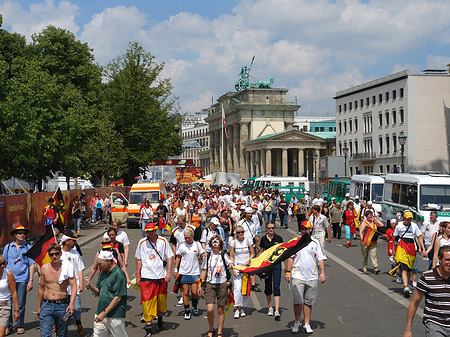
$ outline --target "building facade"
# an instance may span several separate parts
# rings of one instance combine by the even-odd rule
[[[312,177],[314,167],[319,167],[313,164],[313,154],[317,153],[317,158],[335,150],[335,141],[329,142],[326,138],[294,129],[294,116],[300,106],[286,100],[287,89],[278,88],[258,89],[249,88],[236,93],[230,92],[220,97],[217,103],[210,107],[208,117],[204,120],[209,124],[210,136],[210,150],[201,153],[201,158],[209,158],[210,172],[220,172],[239,173],[242,179],[265,174],[287,176],[300,176],[307,175]],[[222,106],[224,112],[226,124],[226,136],[222,136]]]
[[[207,122],[201,121],[191,126],[183,127],[181,132],[184,143],[184,150],[182,156],[183,159],[193,159],[194,163],[194,166],[201,166],[206,167],[208,163],[204,163],[202,158],[200,160],[199,154],[203,151],[207,151],[210,145],[210,141],[209,128]],[[192,146],[189,145],[196,144]],[[208,174],[204,172],[205,175]]]
[[[348,149],[348,167],[350,175],[358,173],[388,173],[401,171],[402,155],[398,136],[402,133],[406,136],[403,159],[405,172],[416,170],[430,170],[447,173],[449,169],[449,120],[447,107],[450,103],[450,76],[446,74],[412,74],[408,69],[400,72],[340,91],[336,93],[336,143],[338,155],[345,155],[344,148]]]

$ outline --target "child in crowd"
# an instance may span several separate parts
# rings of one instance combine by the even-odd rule
[[[54,200],[53,198],[49,198],[48,200],[48,204],[45,208],[44,211],[44,215],[46,219],[45,221],[45,225],[51,225],[55,224],[58,217],[58,213],[56,211],[54,207]]]

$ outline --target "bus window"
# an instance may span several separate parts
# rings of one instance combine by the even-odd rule
[[[450,211],[450,186],[442,185],[422,185],[420,188],[420,210],[437,210]]]
[[[384,199],[389,202],[392,202],[393,184],[391,183],[385,183],[384,192]]]
[[[400,184],[398,183],[394,183],[392,189],[392,200],[390,200],[394,203],[399,203],[400,195]]]
[[[402,184],[400,190],[400,199],[399,203],[403,205],[408,206],[408,202],[407,198],[408,194],[408,190],[410,186],[411,185]]]
[[[287,186],[292,187],[294,187],[294,182],[290,181],[289,181]]]
[[[372,184],[372,201],[377,203],[381,203],[382,199],[383,191],[383,184]]]
[[[363,200],[367,201],[371,200],[370,197],[370,190],[369,186],[371,185],[368,184],[364,184],[363,187]]]

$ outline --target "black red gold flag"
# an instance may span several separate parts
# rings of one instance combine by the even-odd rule
[[[60,187],[58,187],[53,197],[54,201],[55,210],[58,214],[58,217],[56,226],[61,234],[64,232],[64,228],[65,218],[64,214],[66,210],[66,208],[63,196]]]
[[[50,226],[46,226],[46,231],[43,236],[39,239],[35,243],[24,255],[32,259],[40,266],[41,266],[51,261],[51,260],[48,254],[48,248],[51,243],[56,243],[56,241],[52,225],[48,225]]]

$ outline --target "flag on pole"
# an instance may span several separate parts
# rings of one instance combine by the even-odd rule
[[[222,111],[223,127],[226,139],[228,140],[228,136],[226,126],[225,112],[224,111],[223,102],[222,105]]]
[[[24,255],[32,259],[40,266],[41,266],[51,261],[51,260],[48,254],[48,248],[51,243],[56,243],[56,241],[52,225],[48,225],[50,226],[46,226],[46,232]]]
[[[64,214],[66,210],[66,206],[65,205],[63,196],[60,187],[58,187],[58,188],[55,192],[53,197],[54,201],[55,210],[58,214],[58,217],[56,226],[61,234],[64,232],[64,228],[65,218]]]

